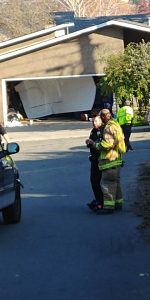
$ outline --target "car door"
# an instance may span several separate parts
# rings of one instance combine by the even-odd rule
[[[3,207],[5,207],[13,203],[15,199],[15,175],[13,166],[12,161],[7,158],[3,158],[2,161],[3,175],[3,179],[2,196],[0,199],[1,204],[0,207],[3,205]]]
[[[3,164],[1,158],[0,161],[0,197],[4,189],[4,169]]]
[[[4,160],[0,159],[0,209],[3,209],[6,205],[7,204],[5,200],[6,194],[5,196],[4,181],[4,166],[3,161]]]

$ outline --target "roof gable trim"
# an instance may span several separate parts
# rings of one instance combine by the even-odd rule
[[[62,29],[74,26],[74,23],[66,23],[64,24],[63,24],[55,26],[50,27],[46,29],[29,34],[19,37],[9,40],[5,41],[0,43],[0,49],[3,48],[14,45],[18,43],[24,42],[32,39],[40,37],[59,30]]]

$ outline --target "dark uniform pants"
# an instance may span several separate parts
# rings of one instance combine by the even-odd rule
[[[103,204],[103,195],[101,186],[100,181],[101,183],[102,172],[99,170],[98,165],[98,161],[91,161],[91,170],[90,177],[92,189],[95,197],[96,201],[101,202],[99,203]]]
[[[125,142],[125,143],[127,150],[132,150],[132,147],[130,143],[130,138],[132,125],[130,124],[128,125],[126,124],[121,126],[124,134]]]

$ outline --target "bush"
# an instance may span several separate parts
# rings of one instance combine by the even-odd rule
[[[148,125],[148,122],[147,122],[145,113],[139,114],[139,112],[135,112],[134,115],[133,122],[133,126],[144,126]]]

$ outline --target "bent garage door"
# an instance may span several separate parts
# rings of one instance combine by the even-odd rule
[[[26,114],[28,118],[38,118],[54,114],[81,111],[91,110],[95,99],[96,88],[92,75],[87,77],[81,77],[59,78],[30,80],[26,80],[16,85],[15,89],[19,94],[25,110]]]

